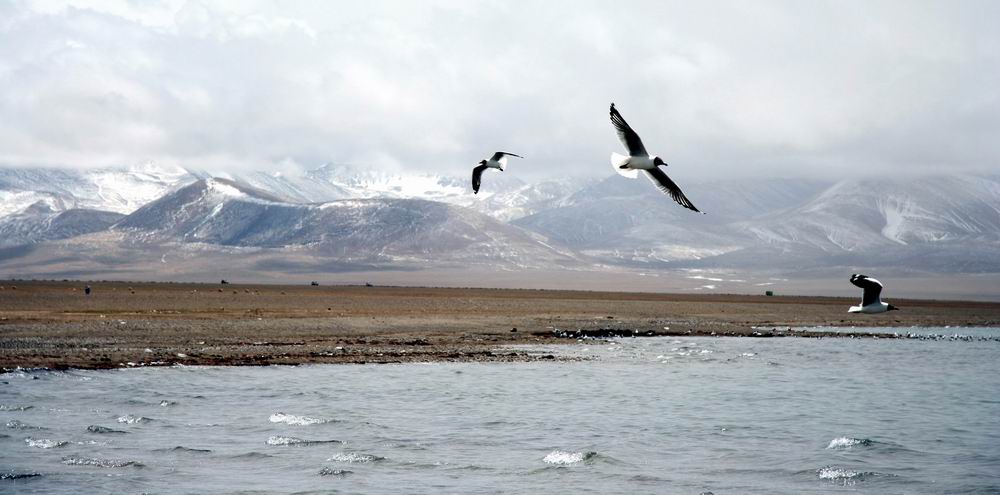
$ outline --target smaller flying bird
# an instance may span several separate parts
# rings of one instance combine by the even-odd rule
[[[617,132],[620,140],[629,152],[629,157],[612,153],[611,162],[616,172],[623,176],[634,179],[637,175],[639,170],[642,170],[653,184],[680,205],[696,212],[700,212],[673,181],[661,170],[658,166],[668,166],[658,155],[650,157],[637,133],[627,123],[615,107],[614,103],[611,103],[610,110],[611,121]]]
[[[524,158],[513,153],[499,151],[494,153],[489,160],[481,160],[478,165],[473,169],[472,178],[472,183],[474,194],[477,194],[480,188],[482,173],[489,168],[494,168],[503,171],[504,167],[507,163],[507,157],[511,156],[520,158]]]
[[[880,300],[880,294],[883,288],[882,283],[878,280],[862,274],[852,274],[850,281],[853,285],[863,289],[863,294],[861,306],[851,306],[848,311],[850,313],[866,313],[868,314],[881,313],[894,310],[898,310],[898,308],[890,304],[885,303]]]

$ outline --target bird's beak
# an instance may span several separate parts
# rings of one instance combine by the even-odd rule
[[[502,166],[500,167],[499,168],[500,171],[504,171],[503,167]]]

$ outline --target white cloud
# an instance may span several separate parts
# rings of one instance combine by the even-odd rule
[[[607,120],[607,103],[613,100],[653,150],[686,176],[720,177],[743,173],[808,174],[899,171],[922,167],[967,170],[995,167],[1000,153],[1000,36],[992,24],[1000,8],[995,2],[928,3],[918,2],[633,2],[617,6],[603,2],[316,2],[103,1],[95,2],[20,2],[0,6],[0,164],[80,166],[141,163],[149,160],[198,167],[277,169],[342,161],[458,174],[497,148],[528,156],[518,173],[536,177],[561,173],[608,174],[607,155],[621,149]]]

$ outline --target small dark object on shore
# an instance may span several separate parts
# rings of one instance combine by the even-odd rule
[[[365,284],[366,287],[374,287],[373,283],[367,282]]]
[[[774,292],[769,290],[765,292],[766,297],[767,296],[773,296],[774,294]]]
[[[229,284],[228,280],[222,279],[220,283],[221,284],[226,285],[224,284]]]
[[[310,285],[313,286],[319,286],[320,284],[316,281],[312,281]]]
[[[91,287],[88,285],[84,288],[85,295],[90,295],[92,291]]]
[[[510,330],[511,333],[515,333],[518,332],[517,328],[515,327]]]

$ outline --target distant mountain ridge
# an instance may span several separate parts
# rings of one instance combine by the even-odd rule
[[[128,235],[129,241],[159,244],[168,243],[198,243],[210,245],[276,249],[286,248],[305,249],[316,255],[369,263],[434,263],[499,263],[513,267],[546,266],[563,262],[576,263],[572,254],[554,249],[542,237],[503,223],[468,209],[426,200],[385,198],[340,200],[322,203],[300,204],[286,202],[268,193],[225,179],[212,178],[198,180],[143,207],[115,223],[111,229]]]
[[[299,173],[264,172],[260,171],[214,174],[192,169],[146,165],[80,170],[32,168],[0,168],[0,217],[17,213],[40,201],[46,202],[55,210],[78,208],[109,211],[127,214],[173,190],[200,179],[215,177],[260,190],[292,203],[313,203],[347,199],[378,198],[423,199],[468,207],[504,221],[522,217],[558,204],[582,186],[592,182],[588,179],[565,179],[529,184],[508,173],[490,173],[489,184],[477,195],[471,195],[471,179],[418,173],[389,173],[346,165],[329,164]]]
[[[1000,272],[1000,175],[870,178],[839,181],[761,178],[706,181],[683,180],[685,192],[706,216],[679,208],[646,181],[612,176],[604,180],[564,179],[528,184],[508,172],[490,174],[480,195],[472,195],[466,179],[422,174],[396,174],[329,164],[300,174],[249,172],[215,177],[202,172],[147,165],[140,167],[83,171],[0,168],[0,249],[31,244],[43,267],[45,246],[56,242],[86,252],[74,237],[106,248],[100,255],[103,260],[127,249],[137,259],[166,256],[177,250],[215,252],[265,250],[275,257],[313,258],[317,266],[421,267],[495,263],[507,270],[607,269],[636,270],[704,269],[809,270],[830,267],[868,267],[941,272]],[[59,260],[71,259],[75,253],[62,251]],[[19,268],[12,257],[3,266]]]

